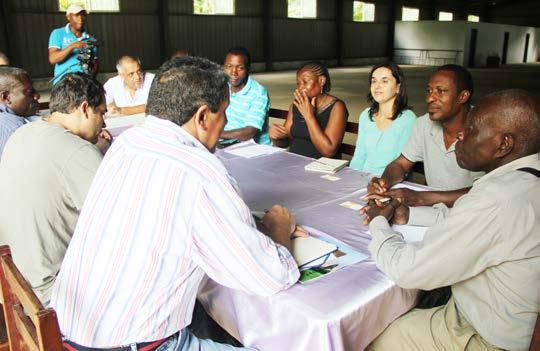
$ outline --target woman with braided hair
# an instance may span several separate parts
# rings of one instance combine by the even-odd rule
[[[327,69],[323,64],[316,62],[311,62],[303,65],[297,72],[297,86],[294,92],[294,99],[289,109],[288,115],[284,125],[272,125],[268,132],[275,146],[284,147],[289,146],[289,151],[309,157],[317,158],[321,157],[340,158],[338,151],[343,139],[348,116],[348,112],[344,102],[329,94],[331,87],[331,80]]]

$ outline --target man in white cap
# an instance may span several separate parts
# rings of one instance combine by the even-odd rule
[[[77,56],[82,50],[95,42],[95,38],[86,32],[85,25],[88,12],[83,5],[77,4],[71,4],[66,11],[66,16],[68,23],[64,26],[53,30],[49,38],[48,52],[49,62],[55,65],[53,83],[56,84],[65,74],[75,72],[85,72],[85,68]],[[95,45],[91,50],[92,55],[88,69],[94,76],[97,72],[97,50]]]

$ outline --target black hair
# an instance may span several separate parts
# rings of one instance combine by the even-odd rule
[[[325,64],[315,61],[311,61],[313,62],[308,62],[304,64],[297,70],[297,74],[301,71],[305,69],[307,69],[314,73],[317,77],[322,76],[324,76],[326,80],[324,87],[323,85],[322,93],[326,93],[330,92],[331,88],[331,81],[329,73],[327,68]]]
[[[394,120],[400,116],[403,111],[407,109],[411,109],[408,103],[406,84],[405,77],[400,67],[396,64],[392,62],[389,62],[376,65],[372,68],[369,77],[369,84],[371,85],[372,76],[375,71],[380,68],[386,68],[390,70],[397,83],[400,87],[399,91],[394,101],[393,110],[391,120]],[[379,105],[374,99],[372,95],[370,90],[367,96],[367,100],[370,104],[369,113],[370,120],[374,121],[373,120],[373,116],[379,111]]]
[[[449,71],[454,73],[454,78],[458,94],[462,91],[466,90],[470,92],[468,103],[470,104],[473,94],[474,90],[474,86],[472,76],[468,70],[462,66],[454,64],[447,64],[437,68],[436,72],[443,71]]]
[[[251,57],[249,51],[245,48],[240,46],[236,46],[229,49],[226,54],[225,57],[228,55],[233,55],[244,56],[245,60],[245,66],[249,69],[251,66]]]
[[[71,113],[81,105],[85,100],[91,108],[94,109],[104,102],[105,91],[101,83],[91,76],[83,73],[78,72],[66,74],[52,89],[49,106],[51,112]]]
[[[228,77],[221,66],[207,59],[199,57],[186,56],[169,59],[161,66],[152,83],[150,90],[146,107],[146,114],[169,120],[181,126],[191,119],[197,110],[203,105],[207,105],[212,113],[217,112],[224,101],[228,90]]]

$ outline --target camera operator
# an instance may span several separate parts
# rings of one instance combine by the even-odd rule
[[[53,83],[56,84],[65,74],[75,72],[81,72],[94,75],[94,77],[97,73],[97,53],[96,40],[89,34],[85,30],[86,19],[88,14],[86,10],[82,5],[72,4],[66,9],[66,17],[69,23],[62,27],[52,30],[49,40],[48,51],[49,62],[55,65]]]

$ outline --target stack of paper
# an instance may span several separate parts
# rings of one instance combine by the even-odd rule
[[[333,174],[345,167],[348,164],[349,160],[334,159],[322,157],[310,163],[304,167],[306,171],[312,171]]]

